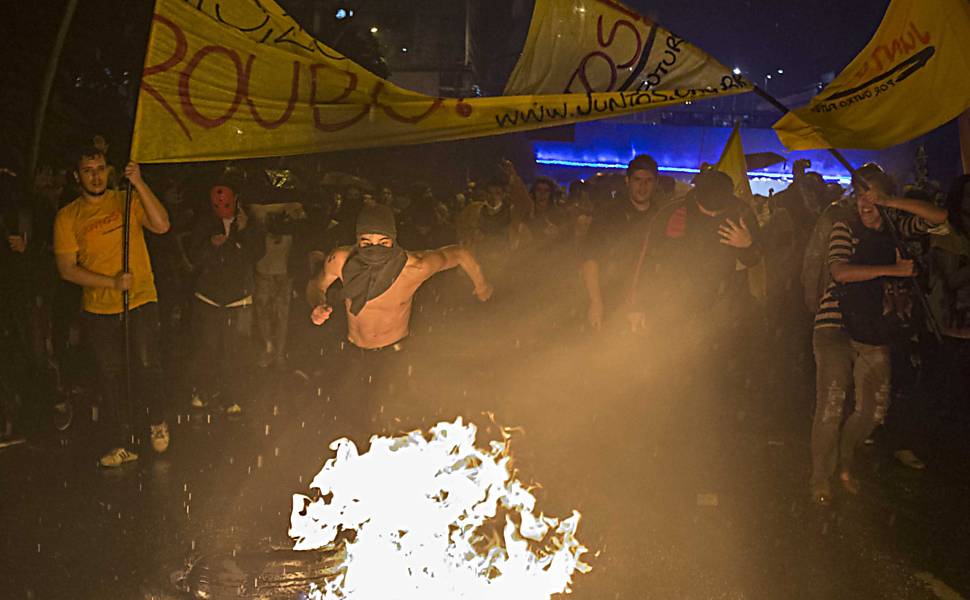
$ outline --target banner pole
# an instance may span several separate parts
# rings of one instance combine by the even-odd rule
[[[131,344],[130,321],[130,295],[129,290],[124,290],[122,296],[123,302],[122,325],[124,345],[124,370],[125,398],[128,411],[130,424],[134,427],[137,419],[134,414],[132,400],[131,369]],[[123,273],[128,273],[130,261],[130,230],[132,195],[132,185],[129,179],[126,185],[125,203],[123,221],[123,244],[122,269]]]
[[[937,341],[942,343],[942,331],[930,308],[927,297],[915,274],[910,277],[913,284],[925,315],[926,322]],[[886,225],[900,256],[907,257],[909,253],[904,246],[896,226],[889,217],[888,213],[882,205],[875,205]],[[868,189],[868,185],[849,161],[837,148],[827,148],[829,153],[850,172],[854,185],[861,187],[864,191]],[[783,114],[790,112],[789,108],[776,98],[756,85],[752,84],[754,93],[762,98]]]
[[[123,303],[122,324],[124,355],[124,387],[126,404],[131,425],[135,428],[137,421],[133,408],[132,393],[131,340],[130,313],[130,294],[128,290],[124,290],[122,296]],[[130,243],[131,213],[133,189],[131,181],[127,178],[126,183],[125,203],[123,218],[123,226],[122,269],[124,273],[128,273],[130,265]],[[147,50],[148,41],[144,44],[145,54],[141,59],[142,71],[137,72],[133,78],[132,84],[135,91],[132,95],[135,99],[134,109],[131,113],[131,123],[129,128],[128,149],[129,162],[131,160],[132,144],[140,94],[141,81]],[[152,1],[149,25],[149,39],[153,27],[156,2]]]

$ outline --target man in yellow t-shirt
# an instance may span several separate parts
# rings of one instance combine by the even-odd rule
[[[54,253],[61,278],[83,287],[82,309],[85,334],[99,368],[106,413],[119,415],[112,449],[100,459],[101,466],[115,467],[139,457],[131,448],[147,429],[155,452],[165,452],[170,437],[163,413],[162,380],[158,348],[159,323],[156,292],[150,260],[142,229],[163,235],[169,228],[169,218],[165,209],[142,178],[139,165],[131,161],[123,172],[134,188],[129,235],[130,248],[128,273],[122,270],[124,194],[108,188],[107,167],[102,150],[87,146],[78,153],[74,174],[82,195],[58,211],[54,226]],[[131,346],[133,395],[130,404],[122,401],[124,362],[122,319],[124,291],[128,291],[130,308],[129,333]]]

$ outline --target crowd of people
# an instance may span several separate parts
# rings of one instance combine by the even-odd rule
[[[947,194],[913,185],[901,193],[894,178],[873,163],[860,168],[849,191],[826,181],[804,161],[795,162],[793,184],[771,197],[738,198],[731,176],[704,165],[689,183],[663,175],[651,156],[635,156],[623,175],[601,175],[566,186],[541,176],[527,186],[510,161],[501,161],[492,178],[446,194],[420,183],[391,189],[344,173],[299,173],[294,169],[232,165],[208,177],[192,177],[192,166],[143,173],[139,165],[111,168],[107,145],[101,137],[78,150],[66,171],[41,168],[30,186],[12,155],[0,168],[3,353],[0,397],[5,444],[71,424],[77,395],[92,394],[103,421],[112,425],[99,464],[108,469],[169,448],[171,415],[189,406],[239,417],[252,405],[252,379],[263,373],[295,373],[315,385],[356,395],[362,381],[384,376],[387,363],[413,339],[411,319],[427,280],[454,268],[467,279],[451,276],[433,290],[435,302],[457,304],[511,294],[534,342],[562,343],[572,336],[628,337],[673,349],[655,368],[668,373],[683,372],[682,363],[720,367],[703,370],[713,386],[729,386],[744,378],[745,366],[729,359],[761,346],[791,369],[812,369],[807,349],[813,348],[817,399],[811,437],[811,498],[822,506],[832,501],[834,483],[851,495],[860,492],[852,456],[886,418],[893,400],[905,406],[904,375],[916,356],[939,367],[941,385],[934,394],[941,410],[959,411],[966,399],[970,366],[970,175],[959,178]],[[393,411],[376,398],[349,408],[360,433],[388,428]],[[319,370],[321,339],[328,335],[343,351],[340,369]],[[896,457],[912,468],[926,467],[900,433]],[[689,394],[687,377],[672,376],[669,394]],[[645,369],[636,356],[628,356],[630,374]],[[126,186],[130,186],[130,224],[125,224]]]

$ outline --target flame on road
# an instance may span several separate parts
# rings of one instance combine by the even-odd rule
[[[330,445],[335,452],[309,486],[319,491],[317,499],[294,494],[289,533],[298,551],[334,547],[340,532],[353,532],[345,546],[346,556],[338,575],[313,587],[309,597],[315,600],[509,599],[526,600],[549,599],[553,594],[568,592],[573,573],[590,569],[580,558],[587,550],[575,537],[580,515],[576,510],[565,520],[536,514],[536,497],[509,472],[508,441],[490,443],[488,451],[475,447],[477,428],[459,419],[452,423],[441,423],[431,429],[429,439],[419,432],[396,438],[372,437],[369,451],[360,456],[354,443],[344,438]]]

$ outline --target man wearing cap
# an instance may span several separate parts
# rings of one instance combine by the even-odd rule
[[[474,294],[481,301],[487,301],[493,292],[472,252],[462,246],[454,245],[430,251],[410,252],[401,248],[396,241],[397,233],[393,213],[390,208],[378,205],[363,208],[356,224],[357,245],[350,247],[340,247],[331,252],[320,274],[311,281],[308,287],[308,299],[314,308],[311,317],[314,324],[323,325],[330,317],[333,309],[326,302],[326,292],[338,278],[343,284],[344,302],[348,320],[348,340],[357,347],[368,351],[390,347],[408,337],[413,295],[423,283],[438,272],[460,266],[474,284]]]
[[[731,177],[716,170],[706,170],[697,175],[694,187],[683,199],[670,204],[660,211],[651,226],[641,270],[633,277],[638,286],[632,298],[634,311],[639,311],[639,318],[630,317],[631,324],[635,330],[645,325],[644,316],[657,323],[669,323],[669,318],[682,318],[695,323],[704,315],[709,323],[715,309],[730,310],[733,306],[732,297],[742,279],[737,279],[737,266],[754,267],[761,259],[756,216],[734,195]]]

